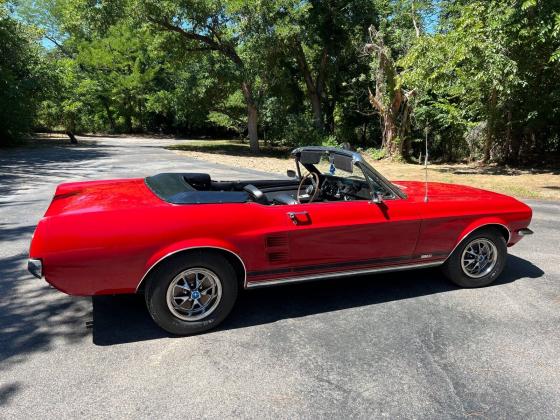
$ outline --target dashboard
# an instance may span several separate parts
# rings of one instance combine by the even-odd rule
[[[342,200],[346,201],[355,200],[366,200],[371,199],[370,188],[366,181],[359,179],[345,178],[325,175],[321,186],[322,198],[328,200]]]

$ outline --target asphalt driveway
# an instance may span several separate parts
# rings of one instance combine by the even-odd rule
[[[233,313],[218,330],[195,337],[171,338],[152,324],[140,298],[132,296],[87,299],[66,296],[25,272],[27,249],[35,225],[47,207],[57,184],[68,180],[142,176],[164,171],[208,171],[215,179],[243,179],[266,176],[257,172],[186,159],[160,147],[172,140],[104,138],[77,147],[0,151],[0,418],[87,418],[98,417],[171,418],[217,417],[278,418],[356,417],[361,418],[560,418],[560,203],[527,201],[534,208],[533,235],[511,249],[508,264],[498,284],[483,289],[463,290],[448,284],[437,270],[423,270],[249,291],[242,294]],[[93,321],[93,328],[85,328],[87,321]]]

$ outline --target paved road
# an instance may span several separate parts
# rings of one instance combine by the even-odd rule
[[[57,183],[77,179],[142,176],[163,170],[209,171],[215,179],[250,178],[264,174],[187,159],[161,148],[168,140],[103,139],[73,148],[0,151],[0,418],[152,417],[246,417],[315,418],[319,417],[398,418],[560,418],[560,203],[528,202],[534,208],[534,235],[513,248],[500,283],[484,289],[460,290],[447,283],[436,269],[243,292],[235,310],[219,330],[195,337],[173,339],[154,326],[138,297],[70,298],[24,272],[27,249],[34,226],[46,208]],[[84,327],[88,320],[95,321],[92,330]]]

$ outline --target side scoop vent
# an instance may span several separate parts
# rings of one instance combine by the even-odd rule
[[[288,237],[288,233],[280,233],[265,237],[265,245],[267,257],[269,263],[274,264],[285,263],[289,261]]]
[[[265,242],[265,244],[266,248],[285,247],[289,246],[288,245],[288,239],[287,234],[276,234],[278,235],[273,235],[266,237]]]
[[[286,262],[288,259],[288,253],[283,251],[279,251],[281,252],[272,252],[268,253],[268,259],[270,263],[279,263]]]

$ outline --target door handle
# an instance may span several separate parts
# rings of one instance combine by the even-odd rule
[[[309,219],[310,220],[308,212],[304,211],[300,211],[302,212],[288,212],[287,214],[291,221],[296,225],[300,223],[298,216],[305,216],[306,222],[307,223],[309,223]]]

